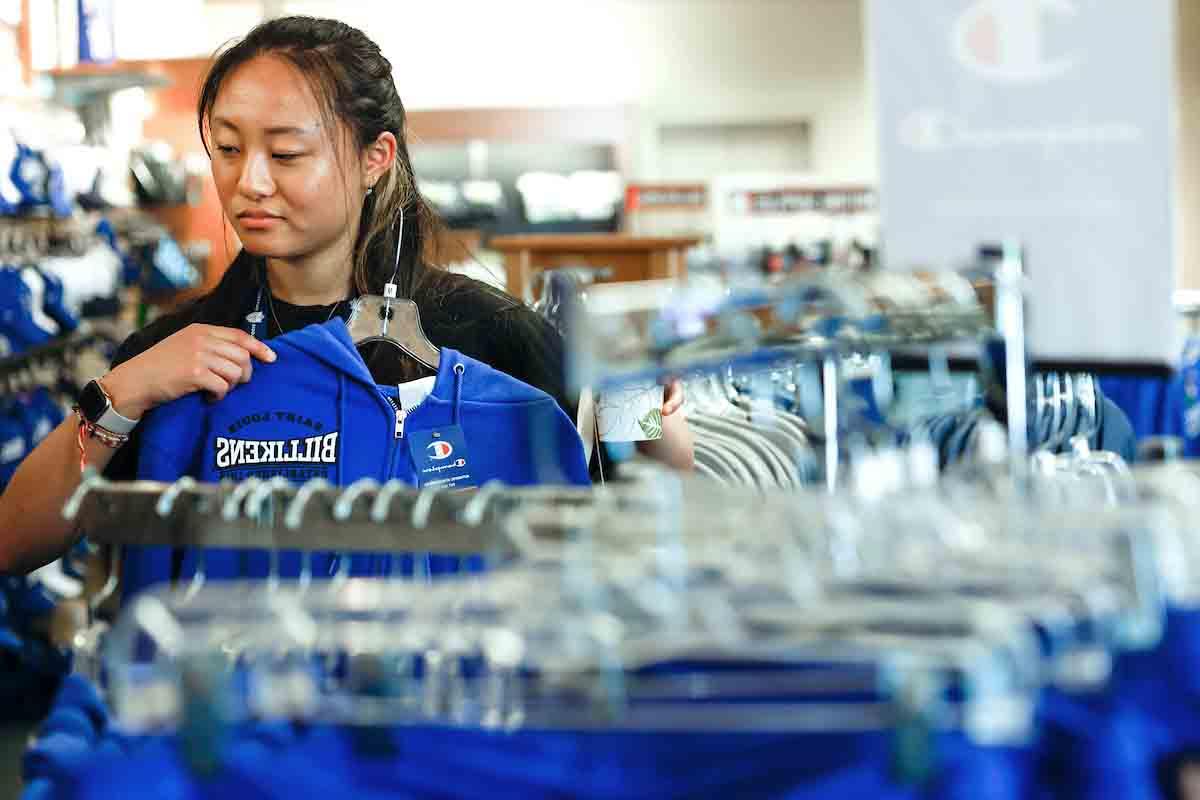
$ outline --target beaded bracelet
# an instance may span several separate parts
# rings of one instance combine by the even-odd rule
[[[90,438],[94,439],[104,446],[115,450],[124,445],[130,438],[128,434],[119,434],[98,425],[88,420],[83,414],[79,407],[75,406],[73,410],[79,420],[79,424],[77,436],[77,441],[80,454],[80,466],[81,474],[86,468],[86,440]]]

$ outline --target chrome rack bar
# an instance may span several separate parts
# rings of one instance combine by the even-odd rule
[[[305,491],[302,504],[294,504],[304,487],[267,486],[262,482],[178,485],[150,482],[110,482],[94,476],[83,483],[64,508],[63,516],[74,521],[96,543],[140,546],[197,547],[242,549],[331,550],[342,552],[395,552],[424,551],[451,554],[484,553],[502,544],[503,539],[489,523],[496,521],[500,502],[492,502],[475,527],[464,524],[462,517],[472,496],[440,493],[435,504],[428,501],[432,494],[386,486],[377,492],[362,492],[342,519],[335,519],[334,508],[342,490],[336,487]],[[384,521],[372,519],[373,501],[385,488],[389,495]],[[245,513],[248,498],[256,487],[268,489],[270,503],[257,496],[258,515]],[[422,498],[425,511],[414,525],[413,512]],[[298,514],[286,513],[298,505]],[[264,515],[263,506],[273,511]]]
[[[680,499],[650,497],[637,480],[600,487],[509,487],[495,481],[469,493],[430,489],[418,490],[396,481],[382,485],[365,480],[344,488],[317,481],[298,486],[252,479],[239,483],[203,484],[185,478],[173,484],[144,481],[114,482],[89,473],[62,511],[92,542],[117,545],[279,550],[331,550],[339,552],[431,552],[455,555],[514,552],[517,547],[503,523],[516,508],[543,509],[560,516],[574,510],[595,508],[608,500],[634,505],[640,510],[665,503],[688,524],[703,526],[705,513],[701,504],[694,511],[682,496],[695,494],[711,498],[714,488],[704,483],[683,480]],[[549,525],[537,535],[539,544],[552,544],[565,527]]]
[[[1026,356],[1025,305],[1025,258],[1023,249],[1019,243],[1010,240],[1003,243],[1001,260],[996,272],[996,300],[998,325],[1005,344],[1005,378],[1010,472],[1018,486],[1023,486],[1028,472]]]

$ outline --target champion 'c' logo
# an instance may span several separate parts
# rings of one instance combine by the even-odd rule
[[[978,0],[957,19],[952,34],[952,44],[955,56],[963,66],[987,80],[1004,83],[1034,83],[1050,80],[1066,74],[1078,66],[1078,59],[1069,55],[1054,58],[1047,55],[1045,23],[1048,16],[1073,17],[1079,13],[1075,0]]]
[[[450,457],[454,450],[453,446],[447,441],[435,441],[426,446],[430,453],[430,457],[435,460],[443,460]]]

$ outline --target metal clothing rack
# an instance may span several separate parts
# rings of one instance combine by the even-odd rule
[[[589,287],[582,292],[568,328],[569,381],[576,389],[589,385],[600,389],[691,372],[804,361],[820,365],[824,403],[825,465],[826,487],[831,493],[838,488],[840,362],[846,355],[976,343],[999,332],[1006,344],[1006,402],[1009,414],[1009,454],[1013,475],[1024,474],[1027,449],[1025,439],[1024,254],[1018,243],[1004,244],[995,275],[996,326],[968,281],[955,273],[872,273],[867,276],[831,271],[796,277],[777,285],[744,289],[663,281]]]
[[[77,331],[56,338],[18,354],[0,359],[0,384],[10,391],[19,391],[24,376],[28,376],[48,367],[74,363],[82,353],[97,347],[116,347],[121,339],[106,329],[84,322]]]
[[[244,699],[247,715],[367,725],[439,722],[502,729],[857,731],[896,728],[914,712],[988,742],[1022,740],[1032,722],[1032,694],[1046,681],[1079,688],[1103,684],[1108,674],[1094,669],[1096,647],[1115,652],[1148,648],[1160,633],[1163,587],[1156,575],[1175,539],[1187,539],[1158,508],[1014,507],[1005,495],[990,496],[982,518],[997,547],[971,554],[936,548],[919,571],[892,572],[893,524],[934,540],[932,508],[899,522],[887,503],[838,507],[818,492],[774,496],[739,514],[734,497],[685,480],[658,499],[640,482],[583,490],[516,489],[490,484],[473,495],[386,490],[364,482],[340,492],[318,482],[279,495],[285,520],[319,530],[348,507],[359,507],[352,530],[372,524],[403,535],[403,548],[432,544],[432,532],[509,517],[552,544],[540,556],[459,581],[343,579],[315,585],[250,581],[149,590],[124,611],[107,652],[107,673],[119,717],[135,730],[161,730],[213,721],[191,713],[216,705],[207,693],[227,668],[247,670],[261,696]],[[94,479],[69,512],[85,518],[92,503],[120,504],[150,520],[171,518],[197,503],[218,511],[224,502],[253,519],[272,495],[264,482],[222,487],[150,484],[115,487]],[[824,563],[847,531],[828,523],[846,513],[861,517],[859,550],[880,555],[846,571],[794,570],[791,565]],[[703,683],[637,673],[640,667],[681,660],[717,663],[761,660],[750,673],[705,675]],[[809,698],[802,704],[739,705],[741,696],[781,689]],[[1145,489],[1195,501],[1188,484],[1167,481],[1160,471],[1146,474]],[[859,690],[880,694],[862,703],[827,705],[823,698]],[[1170,569],[1191,586],[1200,562],[1192,554]],[[624,501],[632,520],[592,507],[607,497]],[[945,679],[965,690],[952,704],[938,700]],[[351,539],[314,536],[314,547],[346,549]],[[1050,565],[1078,548],[1080,540],[1094,545],[1062,569]],[[1047,649],[1030,635],[1034,620],[1050,632]],[[820,672],[786,670],[790,660],[824,665]],[[256,546],[277,543],[268,527]],[[370,522],[376,507],[387,510],[382,522]],[[681,514],[681,524],[659,524]]]
[[[417,490],[397,480],[382,485],[367,478],[342,489],[319,479],[298,486],[281,479],[203,484],[186,477],[174,483],[110,481],[93,472],[86,477],[62,510],[93,543],[112,545],[353,552],[433,552],[450,555],[511,552],[519,544],[508,538],[502,523],[513,509],[543,506],[587,508],[608,500],[667,504],[680,515],[679,524],[702,526],[705,513],[680,499],[685,495],[713,496],[713,487],[687,479],[678,495],[651,500],[637,480],[594,488],[556,487],[509,487],[494,481],[471,493],[432,489]],[[656,477],[669,480],[670,476],[654,471]]]
[[[570,381],[602,387],[635,379],[739,365],[764,365],[805,358],[821,364],[825,398],[825,451],[827,490],[838,488],[838,385],[841,360],[846,354],[980,339],[995,332],[969,283],[952,273],[929,276],[881,273],[864,280],[831,272],[802,277],[768,289],[699,288],[668,282],[588,288],[569,328]],[[486,486],[470,495],[415,490],[398,482],[361,481],[344,489],[317,480],[296,488],[284,479],[204,486],[186,478],[174,484],[113,483],[93,474],[83,481],[63,511],[96,543],[256,549],[334,550],[345,552],[431,552],[471,555],[510,545],[494,526],[512,507],[533,502],[591,503],[602,490]],[[1006,248],[997,275],[997,314],[1007,346],[1011,468],[1014,477],[1026,474],[1023,302],[1023,256],[1016,246]],[[684,496],[712,496],[712,484],[682,481],[678,500],[683,525],[703,526],[703,519],[687,520],[690,504]]]

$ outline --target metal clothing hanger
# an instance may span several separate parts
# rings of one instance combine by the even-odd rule
[[[403,207],[401,205],[394,269],[391,279],[385,286],[383,295],[362,295],[352,302],[352,312],[348,326],[353,341],[361,353],[364,346],[379,342],[388,343],[423,366],[437,373],[440,362],[440,349],[429,340],[422,327],[418,307],[411,299],[397,298],[397,284],[404,220]]]

